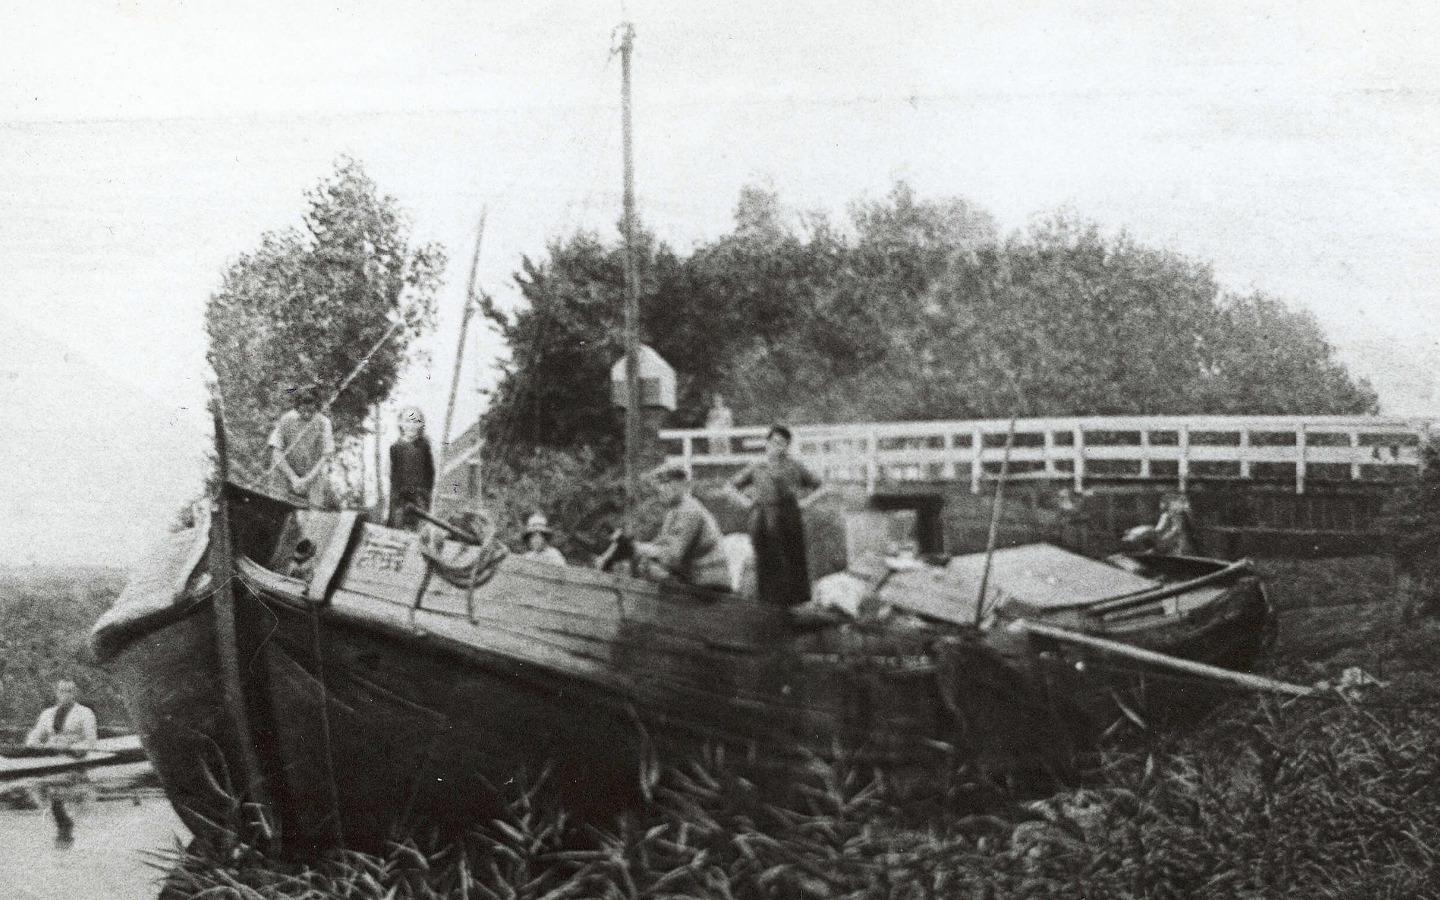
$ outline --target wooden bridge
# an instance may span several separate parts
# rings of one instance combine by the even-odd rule
[[[882,492],[889,486],[917,482],[968,483],[973,494],[998,477],[1008,452],[1008,479],[1069,482],[1078,493],[1094,482],[1172,485],[1184,492],[1196,481],[1286,485],[1299,495],[1319,485],[1392,485],[1413,479],[1419,464],[1418,448],[1435,423],[1424,419],[1334,416],[1128,416],[1110,417],[1021,419],[1011,420],[947,421],[795,426],[792,453],[829,481],[863,484],[867,495]],[[659,433],[669,461],[683,465],[692,477],[725,474],[762,455],[766,427],[666,430]]]

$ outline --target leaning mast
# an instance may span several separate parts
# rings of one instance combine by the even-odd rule
[[[631,59],[634,36],[634,27],[628,22],[621,24],[619,49],[622,72],[623,196],[623,222],[625,287],[624,328],[626,411],[625,421],[626,531],[633,535],[638,524],[635,520],[636,499],[639,495],[640,463],[640,426],[641,390],[638,353],[639,335],[639,307],[638,278],[634,247],[635,228],[631,85]]]

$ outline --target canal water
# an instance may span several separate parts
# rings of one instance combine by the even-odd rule
[[[6,784],[0,808],[0,898],[7,900],[155,900],[164,874],[149,854],[173,849],[189,835],[148,773],[148,764],[139,764],[93,776],[88,784],[35,783],[18,788]],[[49,801],[52,796],[66,797],[64,809],[74,822],[71,841],[61,841]]]

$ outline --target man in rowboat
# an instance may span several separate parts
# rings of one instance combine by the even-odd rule
[[[25,746],[34,749],[48,749],[82,758],[95,747],[97,739],[96,717],[92,710],[76,701],[77,687],[72,679],[60,679],[54,686],[57,703],[42,712],[25,740]]]
[[[27,736],[24,746],[37,750],[48,750],[82,759],[96,747],[98,729],[94,712],[76,701],[77,687],[74,681],[67,678],[55,682],[56,705],[44,710]],[[85,775],[83,771],[46,785],[52,815],[57,827],[56,845],[62,849],[73,844],[74,822],[66,803],[84,799]]]
[[[729,563],[722,546],[722,533],[714,517],[691,493],[686,471],[677,467],[663,467],[650,475],[659,489],[667,511],[658,534],[653,541],[635,543],[635,553],[642,561],[644,574],[656,580],[672,580],[717,590],[730,591],[732,587]]]

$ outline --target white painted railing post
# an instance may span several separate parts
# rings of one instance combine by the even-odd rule
[[[693,481],[694,477],[693,448],[693,438],[687,435],[682,441],[683,466],[687,480]],[[714,451],[714,446],[707,447],[712,454]]]
[[[1359,432],[1355,430],[1351,430],[1348,434],[1350,446],[1354,451],[1357,456],[1360,445],[1360,436]],[[1352,462],[1350,469],[1350,476],[1352,480],[1359,480],[1361,476],[1361,467],[1359,462]]]
[[[1239,441],[1237,455],[1241,478],[1251,478],[1251,463],[1248,457],[1248,452],[1250,445],[1250,435],[1249,430],[1242,428],[1239,432]]]
[[[1073,449],[1074,453],[1073,474],[1073,488],[1078,493],[1083,492],[1085,472],[1085,448],[1083,427],[1077,423],[1073,429]]]
[[[1190,438],[1188,425],[1181,425],[1177,430],[1177,438],[1178,452],[1177,467],[1178,489],[1182,494],[1187,492],[1189,476],[1189,461]]]
[[[868,496],[874,494],[879,474],[878,447],[878,438],[877,429],[872,428],[867,431],[865,440],[866,444],[866,492]]]
[[[1295,469],[1296,477],[1296,494],[1303,494],[1305,490],[1306,466],[1306,425],[1302,422],[1298,427],[1295,435],[1297,456]]]
[[[1139,431],[1140,461],[1140,477],[1148,479],[1151,475],[1150,441],[1148,429],[1143,428]]]
[[[941,470],[941,477],[945,480],[952,481],[956,479],[958,474],[954,456],[954,435],[953,430],[947,428],[943,438],[943,446],[944,460]]]
[[[984,433],[978,426],[972,429],[971,440],[972,457],[971,466],[971,491],[976,494],[980,493],[983,474],[983,461]]]
[[[1055,454],[1055,443],[1053,431],[1047,427],[1043,433],[1044,451],[1044,467],[1045,473],[1049,476],[1056,476],[1057,472],[1054,456]]]

